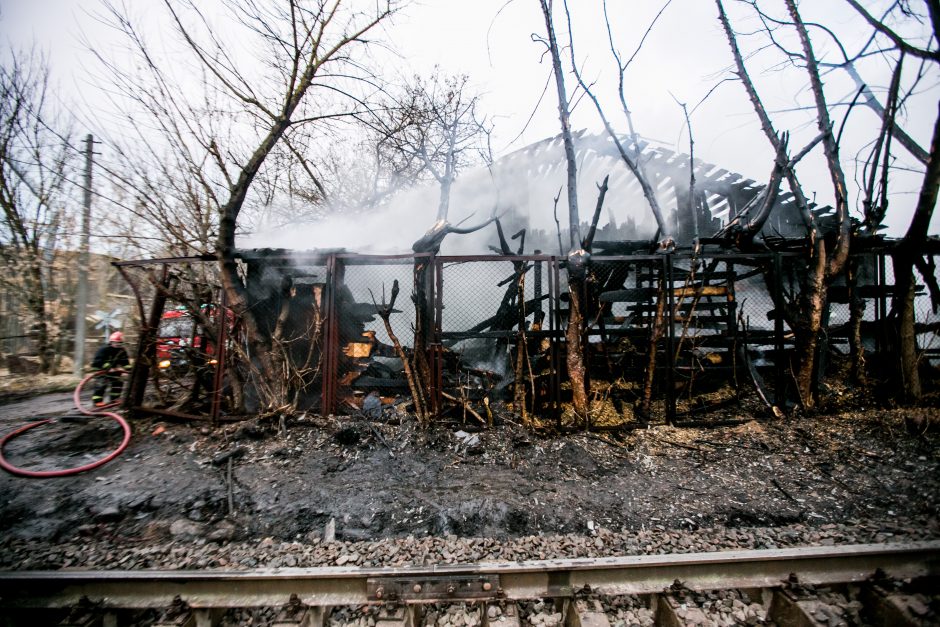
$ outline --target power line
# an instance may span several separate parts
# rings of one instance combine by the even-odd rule
[[[64,175],[58,174],[62,180],[83,191],[87,191],[92,194],[117,206],[136,214],[134,209],[119,201],[107,195],[92,189],[87,189],[85,185]],[[55,173],[55,170],[46,164],[29,162],[11,158],[8,160],[27,165],[41,168],[51,172]],[[110,171],[99,163],[99,167],[110,174]]]

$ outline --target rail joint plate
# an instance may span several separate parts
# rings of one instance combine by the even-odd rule
[[[416,577],[376,577],[367,579],[367,594],[370,601],[387,602],[406,601],[470,600],[497,598],[502,594],[498,575],[487,575]]]

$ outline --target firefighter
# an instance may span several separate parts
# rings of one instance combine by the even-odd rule
[[[107,372],[97,378],[92,398],[95,407],[101,407],[107,404],[106,397],[113,401],[120,398],[123,386],[120,369],[126,368],[129,364],[129,357],[123,345],[123,332],[116,331],[109,336],[108,343],[100,348],[96,352],[91,365],[94,370],[106,370]]]

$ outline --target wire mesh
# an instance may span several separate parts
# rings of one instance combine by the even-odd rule
[[[518,256],[491,258],[441,258],[438,266],[441,277],[440,339],[444,352],[442,385],[444,393],[457,401],[462,408],[473,407],[480,416],[489,412],[489,401],[513,403],[520,412],[536,412],[548,402],[548,380],[551,374],[549,344],[550,277],[549,258],[540,256]]]
[[[344,413],[361,410],[368,394],[389,401],[394,397],[408,394],[407,383],[403,373],[403,365],[395,346],[395,340],[409,355],[415,341],[416,308],[414,295],[416,263],[414,258],[344,257],[338,260],[333,280],[332,314],[336,322],[336,389],[335,410]],[[399,291],[387,325],[377,312],[377,307],[391,304],[393,286],[397,283]],[[432,304],[426,297],[425,315]],[[423,267],[427,265],[427,259],[419,258]],[[426,276],[430,278],[430,268]]]
[[[359,334],[351,327],[341,334],[346,341],[353,341],[367,331],[375,333],[376,340],[386,345],[391,345],[391,339],[383,322],[376,312],[373,300],[379,304],[390,299],[393,284],[397,280],[400,292],[395,302],[395,310],[390,318],[393,333],[404,347],[414,347],[414,335],[415,305],[413,301],[414,260],[377,260],[370,263],[368,259],[344,260],[344,276],[341,283],[343,294],[338,296],[337,306],[342,317],[350,313],[356,316],[357,324],[363,325]],[[345,312],[342,307],[347,303],[354,304],[355,312]]]
[[[937,266],[940,261],[940,255],[926,255],[922,267],[914,269],[915,291],[914,308],[915,324],[918,346],[921,351],[922,358],[929,364],[935,366],[940,366],[940,294],[932,295],[928,283],[924,275],[932,275],[934,286],[938,280]],[[885,268],[885,283],[894,286],[894,273],[893,258],[886,254],[884,258]],[[886,311],[890,311],[891,305],[890,300],[886,305]]]
[[[458,356],[462,364],[470,368],[490,371],[501,377],[509,376],[511,369],[509,362],[509,346],[514,345],[521,328],[526,330],[536,323],[541,324],[546,313],[547,283],[544,273],[540,272],[541,285],[537,285],[533,261],[519,257],[517,261],[503,260],[489,260],[442,262],[442,305],[441,337],[444,346]]]
[[[445,399],[443,409],[488,420],[491,402],[546,419],[555,415],[561,427],[585,427],[581,418],[557,412],[573,397],[566,370],[565,338],[570,300],[563,261],[549,256],[437,257],[376,257],[345,254],[247,264],[249,304],[263,328],[285,352],[292,376],[287,386],[298,409],[327,408],[348,412],[361,411],[378,400],[384,406],[410,395],[396,341],[411,361],[417,344],[427,349],[431,391]],[[793,306],[807,270],[805,258],[797,253],[743,255],[710,253],[700,255],[680,254],[592,258],[583,294],[588,392],[592,403],[590,427],[620,427],[652,420],[680,419],[759,394],[777,404],[792,396]],[[168,299],[159,318],[152,358],[172,365],[153,370],[145,401],[155,407],[199,413],[207,411],[208,374],[218,327],[211,314],[220,299],[214,264],[175,263],[164,278],[161,265],[124,268],[131,283],[137,285],[141,306],[134,305],[136,317],[147,319],[161,283]],[[824,327],[831,369],[849,349],[853,305],[859,314],[862,346],[869,356],[890,348],[893,271],[890,254],[853,254],[849,265],[855,282],[839,279],[830,285]],[[914,308],[919,345],[928,364],[940,359],[940,319],[920,274]],[[252,385],[250,371],[235,369],[239,357],[252,359],[243,340],[230,340],[226,370]],[[399,291],[387,328],[375,306],[388,304],[396,281]],[[225,410],[237,410],[233,393],[225,403]],[[637,413],[648,398],[651,415]],[[424,342],[416,342],[416,329],[424,327]],[[238,339],[235,320],[225,326]],[[416,290],[415,277],[422,279],[423,290]],[[222,383],[228,395],[231,377]],[[780,304],[791,303],[786,316]],[[127,344],[136,345],[132,331]]]

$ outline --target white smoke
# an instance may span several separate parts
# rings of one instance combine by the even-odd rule
[[[533,150],[523,150],[497,162],[493,170],[483,167],[467,172],[454,182],[451,192],[448,222],[465,227],[481,223],[494,214],[500,216],[509,237],[516,229],[526,228],[529,234],[538,229],[552,242],[557,242],[556,214],[563,234],[568,230],[567,193],[565,189],[566,173],[560,142],[556,140]],[[273,228],[263,228],[238,238],[239,248],[280,248],[292,250],[341,249],[364,254],[402,254],[411,252],[412,244],[435,224],[440,191],[436,183],[423,183],[399,193],[383,206],[366,211],[334,213],[316,221]],[[655,234],[656,225],[648,205],[635,178],[619,160],[598,157],[590,150],[579,164],[578,198],[582,225],[590,220],[597,201],[597,187],[606,175],[610,175],[609,189],[598,225],[601,229],[612,220],[618,225],[632,220],[637,239],[649,239]],[[494,226],[468,235],[450,234],[444,241],[441,251],[444,255],[487,254],[498,242]],[[671,187],[658,190],[661,204],[668,210],[676,205]],[[544,253],[560,254],[553,246]],[[567,248],[567,235],[562,240]],[[525,252],[533,252],[527,244]]]

